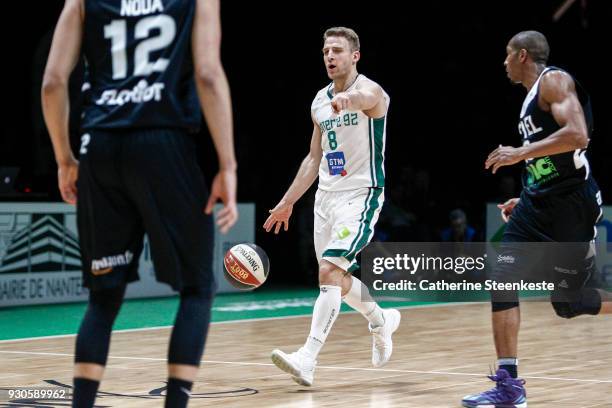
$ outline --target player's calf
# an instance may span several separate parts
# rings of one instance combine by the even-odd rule
[[[399,326],[401,315],[397,309],[381,309],[371,296],[367,287],[358,279],[350,276],[351,284],[343,299],[347,304],[364,316],[369,323],[369,330],[373,337],[372,358],[372,364],[376,367],[380,367],[387,363],[391,356],[393,348],[392,336]]]
[[[164,408],[183,408],[187,406],[190,394],[202,356],[209,325],[211,307],[213,300],[213,294],[208,288],[186,287],[181,291],[180,302],[171,336],[168,352],[169,373],[167,390]]]
[[[78,333],[76,342],[75,361],[73,407],[82,408],[93,407],[99,385],[103,375],[109,349],[112,327],[123,301],[125,290],[125,285],[115,288],[90,291],[88,307]]]

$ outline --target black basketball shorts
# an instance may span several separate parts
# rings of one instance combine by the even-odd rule
[[[143,246],[143,235],[147,233],[157,280],[168,284],[179,291],[186,287],[196,287],[214,292],[215,284],[212,269],[214,238],[212,217],[203,213],[208,196],[202,173],[197,161],[195,143],[191,135],[179,129],[139,129],[135,130],[91,130],[83,136],[80,152],[80,163],[77,187],[77,219],[83,268],[83,284],[91,290],[112,288],[138,279],[138,262]]]
[[[596,235],[596,225],[602,215],[601,204],[601,195],[595,181],[591,177],[577,188],[567,192],[541,197],[532,197],[523,192],[519,202],[513,210],[499,246],[497,260],[491,275],[492,279],[503,282],[515,282],[521,280],[539,281],[544,280],[555,283],[555,288],[562,290],[577,290],[584,286],[594,268],[594,247],[592,243]]]

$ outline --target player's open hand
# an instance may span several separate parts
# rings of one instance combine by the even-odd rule
[[[504,222],[506,223],[510,220],[509,219],[514,207],[518,204],[519,200],[519,198],[512,198],[502,204],[498,204],[497,207],[499,208],[501,212],[501,216]]]
[[[64,163],[58,165],[58,185],[62,198],[66,203],[74,205],[77,200],[77,188],[76,184],[78,177],[79,162],[75,158],[71,158],[68,162]]]
[[[216,223],[220,230],[223,234],[227,233],[231,227],[235,224],[238,219],[238,213],[236,201],[237,176],[235,170],[220,170],[213,180],[210,195],[205,210],[205,214],[212,214],[215,203],[219,200],[223,203],[223,208],[217,214]]]
[[[485,163],[485,169],[489,170],[488,169],[492,167],[492,173],[495,174],[498,169],[503,166],[507,166],[515,164],[523,160],[521,149],[510,146],[504,146],[500,145],[497,149],[490,153]]]
[[[274,227],[274,233],[277,234],[279,233],[281,227],[284,226],[284,231],[287,231],[289,226],[289,219],[292,213],[293,205],[282,201],[274,208],[269,210],[270,214],[263,226],[266,232],[270,232]]]
[[[339,114],[341,111],[349,109],[350,105],[350,99],[348,95],[344,92],[340,93],[339,93],[333,97],[331,101],[331,105],[332,109],[335,114]]]

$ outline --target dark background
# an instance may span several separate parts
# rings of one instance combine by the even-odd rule
[[[283,195],[308,149],[312,128],[309,111],[314,94],[328,83],[321,56],[322,32],[330,26],[344,25],[355,29],[360,36],[362,57],[357,70],[380,83],[391,96],[386,147],[387,203],[380,222],[377,240],[439,240],[440,230],[448,225],[448,212],[457,207],[466,211],[469,223],[483,236],[486,201],[497,201],[520,192],[520,165],[503,169],[495,176],[484,171],[483,163],[488,153],[500,143],[518,146],[517,118],[526,89],[510,84],[503,68],[506,42],[517,32],[533,28],[547,35],[551,48],[550,64],[565,68],[575,76],[592,95],[596,130],[588,150],[592,168],[607,204],[612,199],[610,153],[609,59],[612,17],[609,0],[578,0],[556,24],[551,17],[563,0],[528,0],[473,2],[430,1],[328,2],[259,2],[224,0],[222,4],[223,58],[232,91],[239,170],[239,201],[257,203],[257,242],[268,252],[272,263],[271,281],[278,283],[305,282],[316,280],[316,262],[312,245],[312,207],[314,188],[296,205],[290,231],[281,237],[265,234],[261,228],[268,212]],[[7,15],[15,20],[3,27],[6,53],[3,62],[5,74],[2,131],[0,142],[0,166],[17,166],[22,168],[16,185],[22,200],[59,200],[51,148],[40,111],[39,91],[52,31],[62,7],[61,0],[15,3]],[[200,145],[203,169],[210,181],[216,167],[213,146],[203,130]],[[392,231],[398,219],[404,227],[399,234]],[[71,85],[78,90],[81,81],[77,75]],[[78,119],[72,125],[78,142]],[[74,101],[74,110],[78,112],[78,101]]]

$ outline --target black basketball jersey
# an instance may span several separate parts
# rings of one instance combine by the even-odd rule
[[[82,123],[83,129],[111,129],[159,127],[198,129],[200,124],[201,116],[193,75],[193,68],[191,39],[196,0],[85,0],[85,19],[83,39],[83,50],[86,60],[90,86]]]
[[[586,154],[586,149],[578,149],[574,151],[548,156],[531,158],[526,161],[522,179],[525,192],[533,196],[540,196],[552,193],[567,191],[578,186],[590,177],[590,169]],[[522,106],[518,128],[524,145],[544,139],[560,129],[552,114],[541,109],[538,104],[540,80],[548,72],[555,70],[565,71],[555,67],[547,67],[541,74],[528,93]],[[578,97],[583,109],[587,126],[589,139],[592,133],[593,125],[591,106],[589,97],[580,84],[574,80]]]

